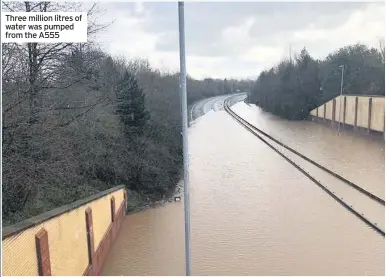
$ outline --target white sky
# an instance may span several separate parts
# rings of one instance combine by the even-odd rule
[[[378,39],[385,37],[385,3],[327,3],[276,3],[209,3],[187,2],[185,6],[187,73],[196,78],[214,77],[223,78],[240,78],[255,77],[263,70],[275,65],[281,58],[289,56],[290,45],[295,54],[305,46],[313,57],[322,58],[340,47],[358,42],[375,47],[379,46]],[[101,9],[106,11],[102,19],[107,21],[116,20],[108,30],[101,34],[98,40],[104,50],[114,55],[123,55],[129,58],[138,57],[147,58],[154,67],[175,71],[179,69],[178,36],[178,18],[177,3],[138,3],[117,2],[99,4]]]

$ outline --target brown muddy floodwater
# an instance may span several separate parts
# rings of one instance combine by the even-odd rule
[[[198,119],[189,130],[190,179],[191,189],[191,235],[192,275],[385,275],[384,238],[344,208],[295,168],[248,132],[222,110],[212,111]],[[349,132],[344,132],[338,136],[335,131],[313,122],[288,122],[265,113],[253,106],[238,103],[232,108],[247,120],[294,148],[384,199],[384,145],[382,141],[361,137]],[[134,214],[126,217],[119,235],[110,252],[101,275],[184,275],[184,223],[183,202],[175,202]],[[354,196],[342,185],[336,184],[336,191],[354,203],[384,229],[384,207],[374,207]],[[324,176],[317,176],[323,182],[334,182]]]

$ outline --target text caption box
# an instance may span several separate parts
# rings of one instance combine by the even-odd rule
[[[87,42],[87,12],[3,12],[1,20],[1,35],[3,44],[12,42],[21,43],[27,43],[31,42],[42,43],[70,43]]]

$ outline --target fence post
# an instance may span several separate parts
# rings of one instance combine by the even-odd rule
[[[126,214],[128,202],[128,195],[126,190],[124,190],[124,199],[125,203],[124,206],[125,208],[123,214],[124,212],[124,216]]]
[[[371,123],[372,107],[372,99],[370,96],[368,106],[368,131],[370,134],[371,128]]]
[[[115,220],[115,200],[114,196],[112,196],[110,201],[111,211],[111,221],[114,222]]]
[[[343,103],[343,111],[339,111],[343,113],[343,117],[342,115],[343,119],[342,126],[343,127],[345,126],[346,112],[347,101],[346,96],[345,96],[343,100],[344,100]]]
[[[383,139],[385,139],[385,106],[384,104],[383,106],[384,110],[383,111],[384,115],[383,113],[383,124],[384,122],[383,127]],[[383,103],[385,104],[385,102]]]
[[[324,106],[323,117],[324,121],[326,121],[326,104],[322,105]]]
[[[48,235],[47,231],[43,228],[35,235],[36,250],[38,263],[38,268],[39,276],[51,276],[50,254],[49,253]]]
[[[91,208],[87,208],[85,212],[86,224],[87,240],[88,250],[89,266],[91,266],[92,267],[94,255],[94,240],[93,227],[92,212]]]
[[[355,97],[355,112],[354,116],[355,114],[354,119],[354,129],[357,129],[357,119],[358,103],[358,97]]]
[[[335,122],[336,112],[336,100],[334,97],[332,104],[332,118],[331,122],[332,120],[332,124],[333,126]]]

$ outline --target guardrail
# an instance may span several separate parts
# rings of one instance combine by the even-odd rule
[[[7,276],[70,275],[76,276],[85,275],[99,275],[111,245],[119,230],[126,212],[127,198],[127,193],[124,186],[118,186],[89,197],[55,209],[11,226],[3,228],[2,243],[2,273]]]

